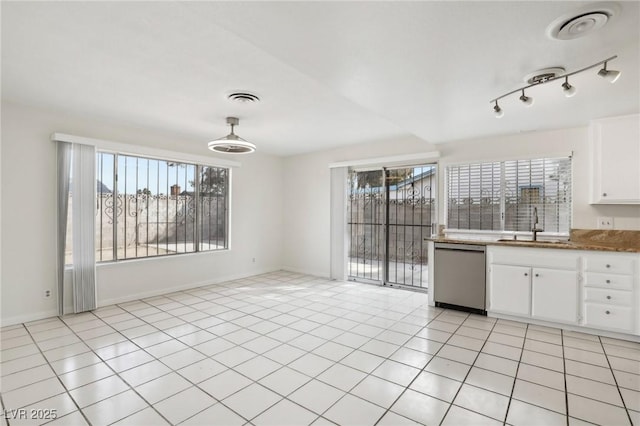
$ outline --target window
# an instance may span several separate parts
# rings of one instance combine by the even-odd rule
[[[447,225],[448,229],[507,231],[531,231],[534,220],[534,207],[537,212],[540,226],[547,232],[562,234],[568,234],[570,229],[571,203],[571,157],[478,163],[450,166],[446,168],[447,186]]]
[[[224,249],[228,248],[228,169],[222,168],[103,152],[98,152],[96,164],[97,182],[96,208],[96,261],[100,262]]]

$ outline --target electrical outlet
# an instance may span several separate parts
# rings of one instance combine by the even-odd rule
[[[44,298],[50,298],[51,296],[51,291],[49,290],[45,290],[44,293]]]
[[[607,230],[608,229],[613,229],[613,218],[611,217],[598,217],[597,220],[597,229]]]

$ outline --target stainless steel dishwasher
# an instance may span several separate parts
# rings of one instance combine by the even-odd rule
[[[435,243],[434,276],[434,299],[436,306],[466,311],[486,315],[486,309],[485,300],[486,296],[485,255],[485,246],[480,245],[449,243]]]

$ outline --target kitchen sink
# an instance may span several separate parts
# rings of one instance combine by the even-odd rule
[[[569,241],[557,240],[540,240],[536,241],[530,240],[523,240],[517,239],[519,240],[509,239],[500,239],[496,241],[499,242],[503,242],[516,243],[514,244],[521,243],[526,243],[547,244],[569,244]]]

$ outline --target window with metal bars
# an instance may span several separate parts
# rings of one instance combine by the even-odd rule
[[[550,233],[568,235],[570,230],[571,204],[572,200],[571,157],[560,157],[453,165],[446,168],[447,188],[447,229],[528,232],[533,228],[535,213],[537,212],[539,227]]]
[[[229,169],[98,151],[96,162],[97,183],[96,202],[96,261],[100,262],[226,249],[228,245],[228,193]]]

